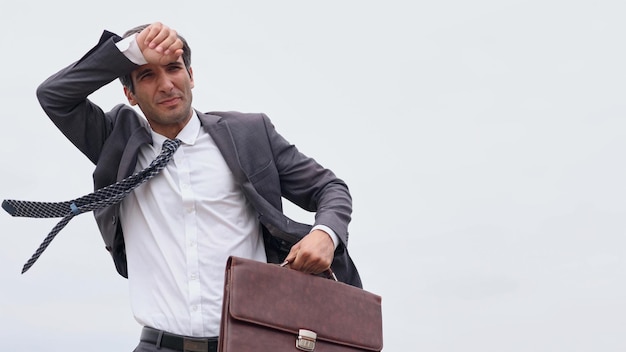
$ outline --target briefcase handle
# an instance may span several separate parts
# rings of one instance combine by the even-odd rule
[[[326,276],[326,278],[336,281],[338,281],[338,280],[331,268],[329,268],[326,270],[321,274],[319,275],[323,275],[322,274]],[[290,261],[286,260],[284,262],[280,264],[280,267],[284,267],[288,265]]]

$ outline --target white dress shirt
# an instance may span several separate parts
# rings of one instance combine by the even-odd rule
[[[177,137],[183,142],[166,167],[161,173],[132,192],[121,204],[121,220],[126,246],[131,304],[135,318],[140,324],[182,335],[197,336],[217,336],[219,332],[225,265],[229,254],[266,262],[264,245],[256,213],[241,191],[223,158],[209,134],[201,126],[198,118],[195,114]],[[153,144],[144,146],[139,153],[136,171],[143,169],[158,155],[165,137],[152,131]]]

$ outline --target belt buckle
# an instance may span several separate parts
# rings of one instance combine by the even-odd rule
[[[183,352],[208,352],[209,348],[209,341],[205,339],[196,339],[184,338],[183,341]]]

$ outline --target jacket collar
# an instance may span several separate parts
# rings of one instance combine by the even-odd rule
[[[152,143],[152,138],[148,124],[146,123],[145,125],[136,129],[129,138],[121,157],[118,169],[117,180],[121,180],[131,174],[134,170],[136,163],[139,149],[143,144]]]

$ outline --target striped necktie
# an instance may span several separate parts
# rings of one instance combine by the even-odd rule
[[[94,192],[74,200],[63,202],[41,202],[14,200],[4,200],[1,207],[11,215],[17,217],[46,218],[63,217],[59,223],[52,229],[32,256],[23,267],[22,273],[26,272],[35,262],[54,238],[67,224],[75,216],[87,212],[107,207],[119,203],[137,187],[157,175],[167,164],[181,143],[180,139],[168,140],[163,143],[161,152],[151,163],[148,167],[126,178],[111,185],[99,189]]]

